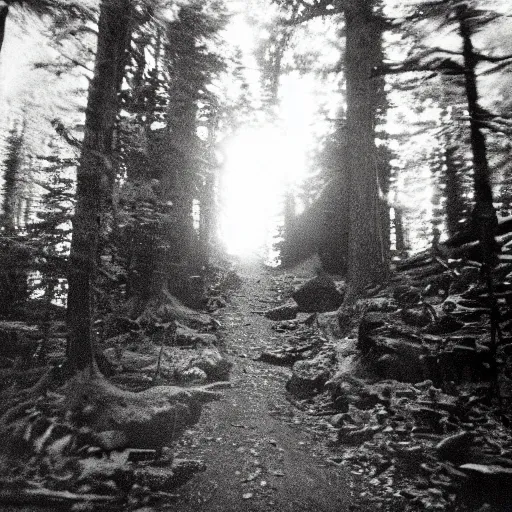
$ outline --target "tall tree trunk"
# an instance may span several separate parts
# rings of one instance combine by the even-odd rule
[[[395,249],[399,256],[403,256],[407,250],[405,235],[404,223],[403,214],[400,208],[394,208],[393,224],[395,231]]]
[[[486,140],[481,128],[481,124],[484,114],[479,104],[476,71],[478,57],[475,53],[472,41],[472,27],[471,14],[466,5],[461,5],[456,8],[456,12],[459,23],[459,31],[463,44],[463,53],[465,76],[465,86],[469,115],[471,148],[473,156],[474,180],[474,193],[475,203],[472,220],[481,240],[482,262],[486,265],[492,267],[495,262],[496,243],[494,237],[497,224],[497,217],[493,202],[490,174],[487,153]]]
[[[27,268],[29,264],[29,253],[13,241],[20,229],[20,223],[17,214],[23,202],[23,179],[22,175],[24,164],[24,158],[25,120],[21,128],[17,125],[10,130],[7,140],[7,154],[4,161],[2,219],[0,228],[5,236],[0,244],[0,314],[4,317],[14,317],[16,309],[26,301],[29,295]]]
[[[445,189],[446,203],[445,207],[446,213],[446,224],[449,238],[461,230],[462,224],[465,219],[466,206],[463,195],[464,189],[462,181],[462,169],[461,160],[456,156],[457,149],[451,140],[447,138],[444,149],[446,170],[445,171]]]
[[[348,295],[349,301],[357,298],[368,283],[381,281],[386,270],[379,195],[378,176],[375,154],[375,125],[377,96],[373,71],[381,40],[381,32],[372,11],[372,0],[348,0],[345,4],[346,34],[347,141],[347,176],[349,212],[348,282],[350,291]]]
[[[0,0],[0,54],[2,48],[5,36],[5,32],[6,24],[7,19],[9,10],[9,5],[7,2],[3,1]]]
[[[106,200],[105,191],[111,192],[112,174],[114,167],[112,159],[112,143],[115,123],[119,108],[118,97],[128,45],[130,29],[131,0],[101,0],[98,28],[98,39],[94,75],[90,84],[81,157],[77,173],[76,203],[70,256],[68,306],[68,330],[69,334],[67,355],[69,367],[74,372],[94,367],[94,337],[93,324],[95,312],[94,286],[96,276],[100,233]]]
[[[16,213],[18,205],[21,201],[21,195],[20,184],[22,180],[20,175],[23,157],[23,148],[25,132],[25,122],[24,122],[21,130],[15,125],[10,132],[7,141],[7,155],[4,164],[5,169],[4,173],[3,196],[3,203],[2,208],[3,212],[2,226],[5,233],[12,236],[16,231]]]

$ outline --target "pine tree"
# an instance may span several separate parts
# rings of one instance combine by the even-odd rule
[[[345,60],[346,64],[347,118],[347,158],[346,163],[349,230],[348,249],[348,282],[350,289],[348,300],[358,297],[369,283],[382,281],[386,274],[386,259],[384,237],[389,235],[382,232],[382,222],[379,201],[378,170],[376,163],[375,130],[378,92],[374,70],[379,64],[381,29],[378,19],[374,16],[372,0],[355,1],[345,1],[346,39],[346,47]]]
[[[102,0],[98,28],[98,42],[93,79],[90,85],[82,151],[77,176],[76,201],[70,257],[68,305],[68,363],[71,371],[79,371],[92,368],[94,363],[94,330],[95,304],[94,289],[96,278],[100,231],[102,227],[106,203],[112,190],[114,164],[112,158],[114,129],[119,107],[118,96],[121,85],[130,37],[131,2],[127,0]]]

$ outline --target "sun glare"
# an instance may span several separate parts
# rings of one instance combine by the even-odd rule
[[[301,147],[293,147],[291,140],[274,127],[251,129],[239,134],[232,139],[227,148],[222,187],[222,201],[221,236],[230,254],[245,255],[268,249],[282,209],[282,200],[284,193],[291,184],[293,177],[300,174],[305,165],[304,154]]]
[[[325,84],[315,76],[293,71],[281,74],[279,88],[279,100],[273,113],[273,119],[264,123],[261,116],[258,126],[248,126],[230,137],[230,142],[225,145],[223,170],[221,182],[221,199],[220,237],[229,253],[243,256],[258,253],[268,260],[276,257],[271,245],[276,242],[283,219],[283,204],[285,195],[304,180],[308,172],[307,155],[314,141],[318,124],[325,131],[332,127],[319,119],[319,111],[325,110]],[[243,13],[243,3],[234,2],[241,10],[233,19],[227,30],[226,37],[237,44],[241,52],[242,73],[255,98],[265,95],[261,89],[262,79],[255,53],[258,42],[265,34],[264,27],[251,27]],[[275,15],[273,11],[266,14],[271,17]]]

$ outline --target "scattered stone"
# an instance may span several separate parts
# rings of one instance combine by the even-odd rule
[[[276,324],[272,325],[272,329],[277,331],[280,332],[288,331],[297,329],[300,323],[296,320],[284,320]]]
[[[204,349],[199,356],[192,359],[189,364],[189,369],[196,367],[201,370],[206,374],[208,381],[228,380],[233,363],[224,358],[217,349],[211,348],[209,349]]]
[[[344,295],[338,290],[334,281],[326,275],[320,275],[308,281],[295,292],[291,295],[298,305],[299,311],[308,313],[334,311],[340,307],[343,301]]]
[[[350,427],[342,427],[338,434],[338,441],[344,444],[360,444],[366,441],[370,440],[381,430],[381,426],[370,426],[358,429]]]
[[[134,472],[134,477],[137,484],[148,487],[153,491],[166,491],[171,490],[185,483],[197,473],[202,472],[206,470],[206,466],[201,460],[175,459],[171,466],[147,466],[136,468]]]
[[[364,307],[367,312],[380,312],[387,313],[396,311],[398,309],[398,305],[395,300],[390,297],[375,297],[373,298],[362,299]]]
[[[292,369],[292,376],[288,381],[286,385],[286,389],[293,394],[300,395],[309,395],[322,390],[329,377],[333,361],[332,355],[323,353],[319,353],[314,359],[308,360],[302,360],[295,363]]]
[[[282,350],[276,350],[272,351],[267,351],[263,352],[258,356],[257,360],[271,364],[277,365],[288,366],[293,365],[297,361],[304,358],[303,354],[284,351]]]
[[[275,308],[269,310],[265,312],[265,317],[269,319],[274,321],[278,321],[291,320],[296,318],[299,308],[296,302],[291,300],[286,303],[282,305]]]
[[[474,434],[464,431],[448,437],[439,442],[436,447],[437,456],[443,460],[455,461],[462,459],[466,455],[469,448],[473,445],[474,439]]]

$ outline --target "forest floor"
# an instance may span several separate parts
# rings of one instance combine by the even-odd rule
[[[231,377],[232,389],[224,391],[224,399],[205,408],[200,421],[193,430],[188,430],[177,449],[176,457],[202,459],[208,467],[178,491],[179,497],[173,507],[183,512],[202,511],[295,511],[338,512],[360,509],[354,503],[354,475],[330,461],[325,432],[320,432],[305,412],[294,407],[286,398],[285,384],[291,374],[291,369],[272,365],[255,360],[262,350],[279,347],[280,333],[271,330],[272,322],[259,313],[276,300],[276,272],[264,268],[260,262],[255,260],[239,263],[235,269],[242,280],[242,285],[233,295],[229,304],[219,312],[218,317],[223,325],[223,349],[234,364]]]

